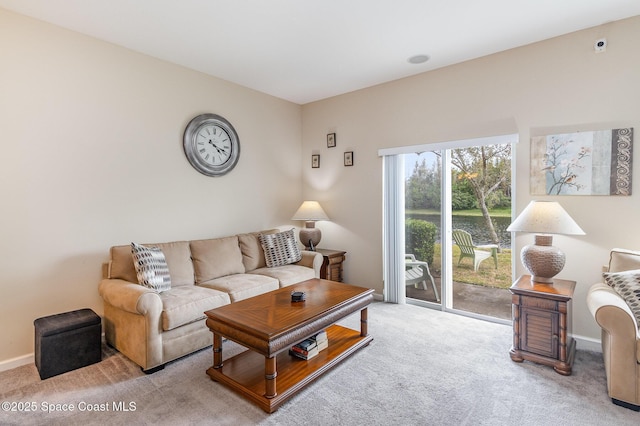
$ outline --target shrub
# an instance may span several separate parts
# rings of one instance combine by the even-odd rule
[[[411,253],[415,255],[417,260],[426,261],[431,267],[434,257],[434,247],[436,238],[437,228],[435,224],[424,220],[408,218],[405,222],[405,253]]]
[[[451,203],[453,211],[460,210],[469,210],[476,209],[478,204],[476,199],[474,195],[464,192],[452,192],[452,199]]]

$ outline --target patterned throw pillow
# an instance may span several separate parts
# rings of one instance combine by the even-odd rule
[[[301,260],[302,256],[298,245],[296,241],[293,229],[291,230],[273,234],[260,234],[259,238],[265,254],[265,258],[267,267],[275,267],[295,263]]]
[[[159,293],[171,289],[171,281],[168,266],[164,254],[160,248],[156,247],[148,247],[131,242],[131,249],[133,260],[136,271],[139,284],[149,288]]]
[[[603,276],[607,285],[611,286],[615,291],[621,295],[635,316],[638,325],[640,328],[640,269],[634,270],[612,273],[603,273]]]

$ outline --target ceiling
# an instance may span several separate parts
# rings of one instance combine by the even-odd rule
[[[405,77],[628,17],[640,15],[640,1],[636,0],[147,0],[0,0],[0,7],[64,27],[118,45],[300,104],[307,103]],[[415,55],[428,55],[431,59],[421,64],[410,64],[407,59]]]

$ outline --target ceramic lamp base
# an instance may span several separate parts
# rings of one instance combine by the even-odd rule
[[[300,229],[299,236],[301,243],[305,246],[307,250],[313,250],[319,243],[321,239],[321,232],[319,228],[315,228],[315,221],[305,221],[305,228]]]
[[[559,273],[563,268],[565,264],[565,255],[561,250],[551,245],[553,237],[550,235],[535,235],[535,244],[525,246],[521,252],[521,260],[526,269],[530,272],[532,276],[531,280],[535,282],[544,283],[553,283],[553,277]]]

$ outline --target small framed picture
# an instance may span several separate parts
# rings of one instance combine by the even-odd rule
[[[353,151],[348,151],[344,152],[344,166],[353,166],[353,160],[354,162],[353,155]]]
[[[318,154],[313,154],[312,157],[312,168],[319,168],[320,166],[320,155]]]
[[[336,147],[336,134],[334,133],[330,133],[328,134],[327,135],[327,147],[329,148]]]

